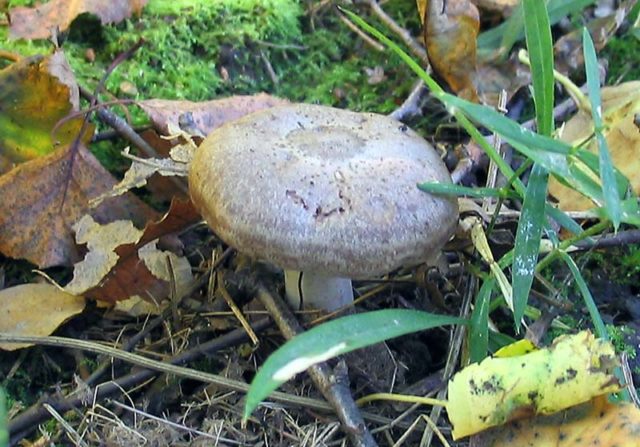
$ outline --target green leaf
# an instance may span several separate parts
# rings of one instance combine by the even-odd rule
[[[546,136],[538,134],[522,127],[516,122],[510,119],[490,108],[482,105],[471,103],[455,96],[444,93],[441,98],[446,105],[458,108],[473,120],[505,138],[510,143],[515,142],[537,151],[542,151],[565,155],[570,153],[572,146],[565,142]]]
[[[381,310],[343,317],[318,326],[293,338],[273,353],[260,369],[254,378],[246,398],[244,413],[245,420],[258,405],[258,404],[280,385],[302,371],[315,364],[369,345],[406,334],[445,325],[466,324],[466,319],[411,310]]]
[[[569,268],[575,280],[589,313],[597,335],[597,337],[608,341],[609,337],[606,328],[592,295],[586,282],[574,260],[564,251],[559,254]]]
[[[488,319],[489,311],[489,307],[492,291],[495,285],[495,279],[491,277],[485,280],[476,297],[475,304],[470,320],[469,337],[469,354],[471,363],[479,362],[487,356],[489,341]]]
[[[540,165],[536,164],[533,168],[529,179],[521,216],[518,223],[514,251],[514,257],[512,267],[512,283],[513,293],[514,319],[516,330],[518,330],[527,304],[538,258],[543,226],[545,222],[545,207],[547,192],[548,175],[545,169]]]
[[[587,28],[583,28],[583,48],[584,52],[586,76],[595,134],[599,149],[599,159],[600,175],[605,206],[609,217],[613,224],[616,232],[621,222],[621,202],[617,187],[616,179],[612,160],[609,151],[607,142],[603,134],[602,106],[601,101],[598,63],[594,45]]]
[[[540,134],[549,136],[553,133],[554,80],[553,45],[548,15],[544,1],[536,0],[523,0],[523,9],[525,20],[525,29],[526,41],[530,62],[530,68],[532,75],[533,93],[536,115],[537,129]]]

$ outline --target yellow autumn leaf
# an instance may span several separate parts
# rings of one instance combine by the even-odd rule
[[[550,347],[520,356],[505,358],[489,358],[478,364],[471,365],[454,376],[449,382],[447,410],[453,429],[453,438],[458,439],[515,419],[538,414],[550,414],[587,401],[597,395],[618,391],[621,387],[612,373],[618,362],[613,346],[607,342],[596,338],[587,330],[574,335],[558,337]]]
[[[541,446],[570,447],[595,446],[602,447],[635,447],[639,445],[640,433],[640,409],[629,403],[617,404],[609,403],[606,396],[598,396],[591,401],[552,415],[539,416],[523,421],[515,421],[500,427],[496,427],[475,437],[473,445],[479,447],[537,447]]]
[[[614,166],[622,172],[630,181],[633,191],[640,194],[640,130],[634,121],[635,117],[640,111],[640,81],[632,81],[612,87],[603,87],[601,91],[602,97],[603,119],[605,129],[603,133],[606,139]],[[581,144],[593,136],[593,124],[590,110],[580,110],[561,128],[560,139],[574,145]],[[563,185],[552,177],[549,182],[549,192],[558,200],[560,209],[567,211],[580,211],[592,208],[596,205],[581,194]],[[593,137],[587,148],[592,152],[597,153],[597,144]]]
[[[15,335],[43,336],[50,335],[58,326],[71,317],[83,311],[86,302],[83,297],[69,294],[50,284],[25,284],[4,289],[0,291],[0,333]],[[0,349],[11,351],[30,346],[30,344],[22,343],[0,343]]]

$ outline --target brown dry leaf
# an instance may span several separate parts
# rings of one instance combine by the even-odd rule
[[[176,184],[171,178],[159,175],[148,177],[146,187],[153,196],[160,201],[164,201],[168,203],[175,198],[184,199],[188,198],[184,191],[176,186]],[[159,156],[166,158],[171,158],[177,161],[171,153],[176,146],[175,139],[170,139],[162,137],[153,129],[148,129],[141,133],[141,137],[155,149]],[[198,140],[202,141],[202,137]]]
[[[599,396],[589,402],[549,416],[541,416],[530,419],[513,422],[501,427],[494,428],[472,438],[469,447],[505,447],[509,446],[528,447],[548,446],[561,447],[577,447],[588,446],[609,447],[635,447],[639,445],[640,433],[640,410],[633,405],[628,403],[617,405],[608,402],[606,396]]]
[[[460,97],[475,102],[479,102],[473,81],[476,76],[476,41],[479,30],[479,14],[476,6],[468,0],[417,0],[418,9],[422,19],[424,40],[426,45],[429,61],[436,74],[447,82],[450,88]]]
[[[116,220],[130,220],[139,227],[158,214],[131,193],[107,200],[93,210],[89,208],[88,201],[112,189],[116,181],[84,146],[80,145],[75,155],[68,147],[60,149],[53,153],[22,164],[0,178],[0,252],[9,257],[26,259],[41,268],[59,265],[71,265],[80,258],[73,238],[72,226],[85,214],[89,214],[98,222],[103,224]],[[73,169],[69,168],[73,160]]]
[[[531,83],[531,77],[530,70],[517,60],[517,55],[513,53],[513,56],[503,61],[499,60],[484,61],[478,65],[474,82],[478,95],[484,104],[497,107],[499,103],[499,97],[504,90],[508,102],[519,89]]]
[[[69,294],[50,284],[25,284],[5,289],[0,291],[0,332],[16,335],[43,336],[50,335],[58,326],[71,317],[83,311],[86,302],[83,297]],[[0,343],[0,349],[11,351],[31,346],[31,344]]]
[[[157,99],[141,101],[137,104],[147,113],[158,131],[166,135],[170,134],[170,128],[179,128],[194,136],[206,136],[214,129],[229,121],[241,118],[245,115],[256,111],[280,105],[287,105],[289,101],[263,93],[250,96],[236,96],[204,102],[194,102],[182,100],[163,100]]]
[[[78,109],[79,99],[78,87],[63,53],[59,51],[48,57],[36,56],[23,59],[0,71],[0,147],[0,174],[6,172],[19,163],[51,153],[57,148],[67,145],[76,138],[82,125],[82,118],[70,120],[63,124],[52,134],[55,125],[72,111]],[[89,139],[93,132],[91,127],[85,135],[85,142]]]
[[[605,128],[604,133],[609,149],[613,163],[630,181],[632,187],[636,194],[640,193],[640,130],[634,121],[635,117],[640,111],[640,81],[632,81],[612,87],[605,87],[601,88],[603,115]],[[590,111],[580,110],[567,122],[561,131],[560,138],[565,141],[575,145],[586,141],[593,133],[593,125]],[[567,211],[583,211],[595,206],[590,200],[577,192],[560,184],[557,180],[551,178],[549,184],[549,192],[558,200],[560,209]],[[597,154],[597,143],[594,138],[587,148]]]
[[[88,297],[112,303],[135,296],[152,301],[160,300],[170,295],[170,280],[175,279],[178,295],[184,291],[191,281],[191,272],[189,264],[184,258],[180,258],[174,254],[181,248],[179,241],[171,235],[202,219],[189,201],[175,200],[168,211],[162,219],[148,224],[143,231],[136,230],[131,232],[132,242],[113,241],[109,227],[96,227],[92,229],[94,238],[84,261],[76,265],[72,282],[67,286],[76,293],[80,291]],[[159,237],[161,246],[170,250],[162,251],[156,248],[156,241]],[[87,267],[93,271],[89,274],[83,273]],[[92,255],[93,249],[100,252]]]
[[[120,22],[134,14],[139,15],[148,0],[111,0],[107,3],[103,0],[53,0],[32,8],[24,7],[16,7],[10,10],[10,39],[22,38],[27,39],[45,39],[51,36],[51,31],[57,28],[61,31],[66,31],[77,16],[84,13],[89,13],[98,17],[103,25]]]

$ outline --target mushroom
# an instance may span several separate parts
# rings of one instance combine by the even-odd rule
[[[389,117],[370,113],[358,113],[319,105],[295,104],[262,110],[226,124],[212,132],[200,145],[190,166],[189,185],[192,200],[214,232],[224,241],[244,253],[284,268],[287,299],[295,308],[319,308],[331,311],[353,301],[352,278],[365,278],[387,273],[403,265],[416,264],[429,258],[446,243],[455,228],[458,212],[456,199],[427,194],[416,187],[416,183],[428,181],[451,182],[449,173],[433,147],[405,125]]]

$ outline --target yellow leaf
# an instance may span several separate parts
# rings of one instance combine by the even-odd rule
[[[23,59],[0,71],[0,147],[0,173],[7,171],[16,164],[48,154],[72,141],[78,135],[82,122],[80,117],[64,123],[53,133],[54,125],[78,106],[78,89],[64,56],[60,51],[49,57],[36,56]],[[93,130],[92,125],[84,137],[90,138]]]
[[[588,446],[609,447],[635,447],[639,445],[640,433],[640,410],[633,405],[628,403],[617,405],[608,402],[606,396],[599,396],[589,402],[552,415],[540,416],[522,421],[515,421],[501,427],[497,427],[475,437],[473,445],[479,447],[506,447],[510,446],[527,447],[549,446],[560,447],[577,447]]]
[[[558,337],[550,347],[521,356],[506,358],[489,358],[478,364],[471,365],[455,375],[449,383],[447,411],[454,428],[453,437],[457,439],[515,419],[538,414],[550,414],[587,401],[595,396],[620,390],[620,386],[612,373],[618,363],[614,348],[610,343],[594,338],[590,332],[584,331],[575,335]]]
[[[459,96],[470,101],[479,102],[473,81],[476,73],[476,40],[479,30],[479,15],[476,6],[468,0],[417,0],[417,5],[423,24],[423,34],[429,60],[433,69],[449,86]]]
[[[494,353],[494,357],[499,358],[505,358],[519,356],[535,351],[537,348],[534,343],[527,339],[523,339],[515,342],[503,347]]]
[[[605,128],[604,132],[614,166],[620,170],[630,181],[633,191],[640,194],[640,131],[634,122],[635,117],[640,111],[640,81],[632,81],[613,87],[602,87],[602,99],[603,117]],[[560,139],[575,145],[585,142],[593,135],[593,124],[590,111],[580,110],[567,122],[561,131]],[[549,192],[558,200],[560,209],[567,211],[583,211],[595,206],[589,199],[577,192],[563,185],[552,177],[549,182]],[[593,138],[588,147],[590,151],[597,153],[597,144]]]
[[[0,291],[0,332],[16,335],[43,336],[50,335],[58,326],[71,317],[83,311],[85,304],[84,298],[66,293],[51,284],[25,284],[5,289]],[[0,349],[11,351],[30,346],[30,344],[0,343]]]

